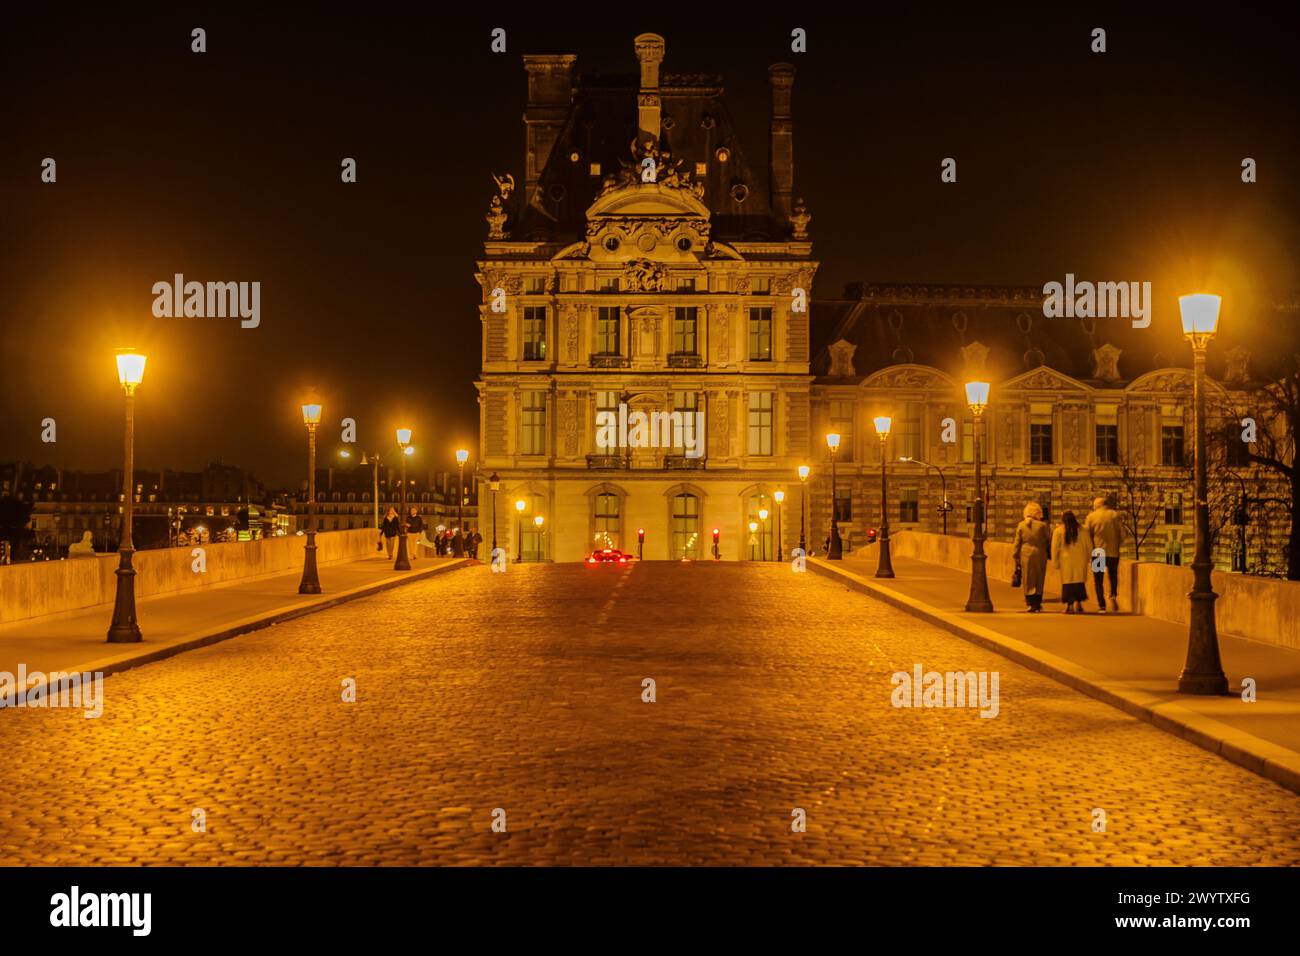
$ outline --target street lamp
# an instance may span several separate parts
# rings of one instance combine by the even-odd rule
[[[767,526],[766,523],[769,516],[769,511],[765,508],[761,508],[758,513],[762,529],[762,533],[760,537],[760,561],[766,561],[765,546]]]
[[[125,395],[124,478],[123,528],[119,545],[120,564],[116,571],[117,580],[113,616],[107,635],[107,643],[134,643],[142,640],[136,614],[134,580],[136,572],[132,565],[133,547],[132,527],[134,490],[134,395],[143,378],[146,356],[131,349],[121,349],[115,354],[120,383]]]
[[[938,472],[941,482],[941,504],[938,509],[942,516],[943,526],[943,534],[947,536],[948,530],[947,514],[952,510],[946,491],[946,478],[942,467],[910,456],[900,456],[898,460],[902,462],[919,464],[928,469],[933,468]]]
[[[806,497],[805,493],[806,483],[810,473],[810,468],[806,465],[800,465],[797,470],[800,481],[800,489],[801,493],[800,502],[800,532],[799,547],[802,554],[806,554],[805,521],[805,511]]]
[[[378,475],[377,471],[381,456],[377,453],[369,453],[363,452],[361,466],[371,465],[373,486],[372,496],[375,526],[377,530],[381,527],[380,520],[380,511],[378,489]],[[346,455],[346,451],[339,453]]]
[[[1192,346],[1194,378],[1195,492],[1195,551],[1192,566],[1194,583],[1190,592],[1189,638],[1186,662],[1179,680],[1179,692],[1206,695],[1226,694],[1229,686],[1221,664],[1215,616],[1216,593],[1212,589],[1211,573],[1213,565],[1210,553],[1205,428],[1205,368],[1207,347],[1217,330],[1221,298],[1211,294],[1181,295],[1179,302],[1183,332]]]
[[[491,493],[492,515],[492,551],[494,555],[497,550],[497,528],[496,495],[499,490],[501,482],[499,475],[494,471],[489,478],[489,486]]]
[[[758,529],[758,522],[751,520],[748,523],[748,528],[751,534],[751,546],[757,535]]]
[[[399,517],[399,536],[398,549],[394,567],[394,571],[406,571],[411,569],[407,547],[408,518],[406,500],[407,496],[406,457],[414,451],[409,447],[413,431],[409,428],[397,428],[396,439],[401,452],[401,511]]]
[[[986,382],[973,381],[965,384],[967,401],[974,417],[972,431],[975,471],[975,492],[971,584],[968,599],[965,610],[969,612],[993,612],[993,607],[989,593],[986,569],[987,556],[984,551],[985,529],[984,498],[981,485],[981,456],[979,436],[979,425],[984,411],[988,404],[990,385]]]
[[[316,530],[315,458],[316,448],[316,430],[321,419],[322,407],[318,402],[301,405],[303,421],[308,433],[309,470],[308,491],[308,518],[307,539],[304,551],[304,567],[298,591],[301,594],[318,594],[322,592],[318,577],[315,540]]]
[[[522,547],[523,514],[527,506],[527,502],[522,498],[516,500],[515,505],[518,517],[517,523],[518,529],[518,546],[517,559],[521,564],[523,560]]]
[[[892,566],[889,533],[887,481],[887,468],[886,445],[892,426],[892,419],[888,416],[876,416],[873,420],[876,431],[880,440],[881,468],[881,525],[879,542],[880,547],[876,577],[885,578],[894,578],[895,574]]]
[[[544,520],[543,516],[539,514],[534,517],[534,524],[537,530],[538,540],[538,554],[539,562],[544,560],[544,554],[545,552],[543,540],[543,526]]]
[[[828,560],[842,560],[842,543],[839,535],[837,518],[836,457],[836,452],[840,444],[841,436],[837,433],[828,433],[826,437],[826,442],[830,452],[832,475],[832,512],[830,536],[830,541],[827,556]]]
[[[783,556],[783,552],[781,520],[782,506],[785,497],[785,493],[783,489],[778,489],[774,492],[773,497],[777,505],[776,535],[775,536],[774,560],[780,560]]]
[[[459,470],[458,489],[458,519],[459,537],[455,539],[454,557],[463,557],[465,552],[465,531],[463,519],[464,485],[464,468],[470,453],[464,449],[456,450],[455,455]]]

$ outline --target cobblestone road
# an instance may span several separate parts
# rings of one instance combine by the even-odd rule
[[[91,721],[68,709],[0,711],[0,860],[7,864],[271,863],[416,864],[1300,864],[1300,797],[1186,743],[822,577],[775,566],[658,563],[631,567],[525,566],[494,576],[484,567],[458,571],[106,679],[104,716]],[[889,675],[918,663],[927,670],[1000,671],[1000,714],[987,720],[971,709],[895,709]],[[792,809],[807,811],[807,832],[791,832]],[[1092,832],[1093,807],[1106,811],[1107,833]],[[356,703],[341,700],[344,678],[356,679]],[[191,832],[193,809],[205,811],[207,832]],[[505,810],[506,833],[492,832],[493,809]],[[657,681],[655,703],[641,701],[646,677]]]

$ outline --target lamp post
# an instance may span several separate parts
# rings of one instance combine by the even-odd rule
[[[407,495],[406,458],[414,450],[409,447],[413,431],[408,428],[397,428],[396,438],[401,454],[401,511],[399,517],[399,536],[398,549],[394,567],[395,571],[406,571],[411,569],[407,547],[408,520],[406,499]]]
[[[895,574],[892,565],[889,534],[887,477],[887,467],[886,444],[893,424],[890,416],[875,416],[874,425],[880,441],[881,469],[881,525],[879,542],[880,547],[876,577],[883,578],[894,578]]]
[[[116,361],[120,383],[125,395],[124,478],[123,526],[119,548],[119,566],[116,570],[117,580],[113,616],[107,635],[107,643],[136,643],[142,640],[136,614],[134,582],[132,525],[134,490],[134,395],[143,378],[146,356],[131,349],[122,349],[117,352]]]
[[[534,518],[534,524],[537,530],[538,540],[538,554],[539,562],[543,561],[545,552],[543,534],[543,529],[544,519],[542,515],[536,515]]]
[[[1189,638],[1186,662],[1179,680],[1179,692],[1202,695],[1227,694],[1228,684],[1220,661],[1215,614],[1216,594],[1213,590],[1211,575],[1213,565],[1210,553],[1205,428],[1205,368],[1207,347],[1217,330],[1221,297],[1209,294],[1181,295],[1179,302],[1183,331],[1192,346],[1194,375],[1195,495],[1195,555],[1192,563],[1193,585],[1190,593]]]
[[[984,551],[985,529],[984,498],[981,483],[981,456],[979,436],[979,425],[989,397],[990,383],[973,381],[965,384],[968,405],[974,417],[972,431],[975,473],[975,490],[972,563],[971,586],[965,610],[969,612],[993,612],[993,607],[989,593],[986,569],[987,556]]]
[[[372,479],[373,485],[372,498],[374,514],[375,529],[380,529],[380,514],[378,496],[378,475],[377,470],[380,459],[380,454],[364,452],[360,463],[363,466],[372,465]],[[340,455],[344,457],[350,457],[346,451],[341,451]]]
[[[751,534],[751,546],[752,548],[752,543],[756,538],[759,527],[758,522],[752,520],[748,522],[748,528]]]
[[[316,430],[321,418],[322,406],[316,402],[301,405],[303,421],[308,433],[308,460],[309,464],[308,489],[308,519],[307,538],[304,550],[304,564],[298,594],[321,594],[321,587],[318,577],[315,536],[316,530],[315,458],[316,450]]]
[[[463,448],[455,452],[459,472],[458,487],[458,520],[459,537],[455,539],[454,557],[463,557],[465,552],[465,531],[463,519],[464,485],[464,468],[469,456],[469,452]]]
[[[523,514],[527,506],[526,500],[522,499],[516,499],[515,506],[517,513],[518,539],[517,562],[522,563],[523,559],[522,544]]]
[[[491,493],[492,521],[492,551],[494,555],[498,548],[497,537],[496,496],[499,490],[501,481],[499,475],[493,471],[489,478],[489,486]]]
[[[766,556],[765,548],[767,528],[767,520],[770,514],[768,509],[760,508],[758,514],[762,531],[760,537],[760,561],[766,561]]]
[[[839,533],[837,520],[836,453],[840,443],[841,437],[838,433],[830,433],[825,437],[830,453],[832,476],[832,512],[830,536],[830,541],[827,556],[828,560],[842,560],[842,544]]]
[[[784,489],[778,489],[774,492],[773,497],[777,505],[776,516],[776,526],[774,556],[774,560],[781,560],[783,556],[782,527],[781,518],[785,493]]]
[[[805,521],[805,514],[806,496],[805,491],[807,478],[809,477],[810,469],[808,465],[800,465],[797,470],[800,481],[800,531],[799,546],[801,553],[806,554]]]
[[[946,478],[942,467],[910,456],[901,456],[898,461],[918,464],[928,469],[933,468],[938,472],[941,482],[941,504],[938,510],[942,516],[942,533],[946,536],[948,532],[947,514],[952,510],[946,491]]]

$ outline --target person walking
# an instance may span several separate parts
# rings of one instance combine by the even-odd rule
[[[1067,510],[1062,517],[1062,523],[1054,530],[1051,545],[1051,557],[1054,567],[1059,571],[1062,588],[1061,599],[1066,606],[1065,614],[1085,613],[1083,605],[1087,598],[1086,580],[1089,563],[1089,551],[1086,538],[1074,513]]]
[[[1109,610],[1117,613],[1119,609],[1117,600],[1120,551],[1124,538],[1121,520],[1116,508],[1113,496],[1095,498],[1092,510],[1085,520],[1085,535],[1090,556],[1100,548],[1102,553],[1099,557],[1104,557],[1105,573],[1094,568],[1093,575],[1095,591],[1101,614],[1107,612],[1107,602],[1104,587],[1104,577],[1109,576]]]
[[[478,532],[476,527],[472,527],[467,542],[470,557],[477,560],[479,547],[483,540],[481,534]]]
[[[1020,573],[1028,613],[1040,613],[1041,609],[1047,562],[1050,553],[1051,533],[1048,526],[1043,520],[1043,511],[1037,502],[1028,502],[1023,511],[1023,520],[1017,527],[1013,544],[1013,553],[1017,568]]]
[[[424,543],[425,537],[425,525],[416,506],[410,506],[407,525],[408,540],[413,538],[409,558],[413,560],[417,555],[420,545]]]
[[[388,559],[393,559],[396,540],[400,532],[400,522],[395,508],[389,507],[381,524],[380,533],[386,549]]]

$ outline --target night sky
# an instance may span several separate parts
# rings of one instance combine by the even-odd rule
[[[343,415],[358,419],[361,445],[391,444],[393,425],[410,423],[425,466],[452,469],[452,449],[476,446],[480,326],[472,264],[481,253],[493,171],[523,179],[523,53],[577,53],[579,71],[636,72],[631,38],[647,30],[666,36],[666,69],[722,72],[752,166],[766,169],[768,64],[795,62],[795,192],[808,198],[819,271],[814,296],[837,297],[850,280],[1040,286],[1069,272],[1096,281],[1153,281],[1156,325],[1176,324],[1176,295],[1208,288],[1225,294],[1225,323],[1270,292],[1300,289],[1298,86],[1289,70],[1297,15],[1223,5],[1213,14],[1174,4],[1137,15],[1089,6],[1066,11],[944,13],[928,3],[912,14],[785,16],[735,3],[714,17],[686,4],[554,5],[529,17],[494,3],[485,17],[455,23],[434,4],[402,7],[109,6],[35,19],[6,11],[0,43],[0,457],[92,469],[121,467],[121,406],[112,349],[131,344],[150,354],[137,412],[137,465],[196,469],[215,459],[249,468],[270,485],[296,485],[305,454],[298,404],[311,386],[326,406],[322,452],[332,455]],[[241,330],[237,319],[153,317],[151,285],[178,272],[193,280],[262,282],[261,327]],[[1246,155],[1258,160],[1259,183],[1243,185],[1239,165]],[[808,30],[808,53],[789,53],[790,28]],[[940,183],[939,161],[957,158],[958,184]],[[1108,53],[1089,53],[1090,30],[1107,28]],[[358,184],[340,183],[342,157],[358,160]],[[508,53],[489,52],[489,31],[506,28]],[[208,53],[190,53],[190,30],[207,29]],[[58,444],[41,444],[41,421],[56,418]],[[44,157],[57,159],[57,184],[40,182]]]

